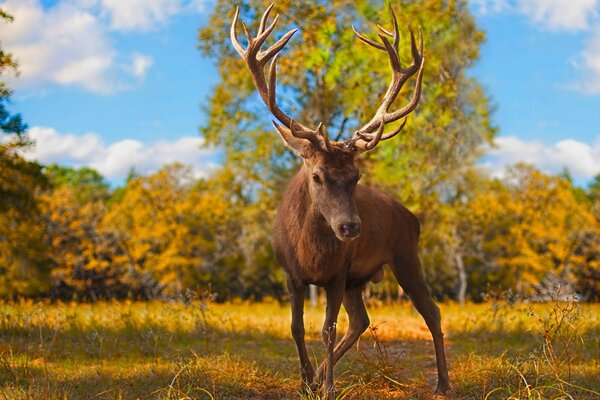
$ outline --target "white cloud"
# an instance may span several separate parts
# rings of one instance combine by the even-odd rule
[[[39,89],[49,84],[74,85],[93,92],[107,94],[131,88],[133,83],[142,81],[154,62],[151,56],[135,52],[125,56],[118,53],[111,38],[111,29],[124,31],[147,30],[165,23],[179,13],[201,11],[208,0],[63,0],[50,7],[44,7],[40,0],[0,0],[0,6],[16,18],[13,23],[0,23],[0,35],[3,47],[14,55],[20,64],[20,76],[16,79],[8,76],[9,84],[13,89]]]
[[[583,93],[590,95],[600,94],[600,0],[469,0],[480,15],[499,13],[521,14],[527,17],[536,25],[542,28],[557,32],[583,32],[591,35],[584,47],[577,55],[573,54],[573,58],[577,60],[573,65],[575,69],[579,71],[579,76],[575,82],[565,86]]]
[[[517,0],[516,8],[521,13],[532,19],[536,23],[552,30],[567,30],[572,31],[589,29],[591,21],[598,17],[598,10],[599,0]]]
[[[511,7],[508,0],[469,0],[469,2],[477,8],[478,13],[482,15],[493,14],[503,12],[509,10]]]
[[[131,59],[131,64],[126,68],[131,75],[140,80],[144,79],[147,71],[155,63],[152,57],[143,54],[137,53],[133,53]]]
[[[101,14],[108,18],[112,29],[123,31],[143,31],[152,29],[157,25],[161,25],[165,23],[173,16],[183,12],[192,11],[202,11],[207,0],[129,0],[125,1],[121,0],[99,0],[102,9]]]
[[[470,0],[470,2],[481,15],[506,12],[523,14],[536,24],[550,30],[565,30],[569,31],[584,30],[590,28],[592,22],[596,20],[599,15],[598,10],[600,0]]]
[[[579,58],[579,62],[575,63],[575,68],[579,70],[581,76],[577,82],[572,85],[573,88],[584,93],[591,95],[600,94],[600,25],[595,27],[592,37],[587,41],[586,45]]]
[[[170,17],[178,12],[180,0],[130,0],[126,1],[118,0],[101,0],[103,11],[110,19],[111,28],[118,30],[146,30],[158,23],[162,23]]]
[[[567,139],[548,145],[536,140],[528,141],[512,136],[496,137],[496,147],[488,150],[483,165],[495,176],[502,177],[507,166],[520,162],[525,162],[533,165],[546,173],[557,174],[567,167],[575,180],[581,182],[587,182],[600,172],[600,136],[593,145],[571,139]]]
[[[43,164],[55,163],[77,167],[88,166],[97,170],[106,177],[113,180],[121,180],[125,178],[132,167],[142,174],[155,172],[167,163],[179,162],[191,166],[195,176],[203,176],[216,167],[212,160],[215,156],[215,151],[211,149],[201,148],[204,139],[196,136],[184,136],[174,141],[160,141],[150,144],[145,144],[139,141],[131,139],[125,139],[107,145],[96,133],[89,133],[78,135],[61,133],[52,128],[44,127],[31,127],[28,133],[30,139],[35,140],[35,145],[24,153],[25,158],[36,160]]]
[[[21,76],[9,84],[13,87],[18,88],[38,87],[48,83],[69,84],[77,85],[94,92],[107,93],[112,90],[108,72],[114,61],[116,54],[104,32],[103,28],[95,16],[85,10],[79,9],[68,3],[61,3],[48,10],[44,10],[37,0],[9,0],[0,5],[16,18],[12,24],[0,24],[0,34],[3,38],[3,46],[16,57],[20,65]]]

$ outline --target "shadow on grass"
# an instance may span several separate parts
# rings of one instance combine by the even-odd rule
[[[61,398],[116,398],[171,399],[180,398],[269,399],[298,398],[300,389],[299,368],[295,346],[291,338],[260,331],[233,332],[217,327],[205,327],[190,331],[150,325],[134,328],[130,326],[119,329],[78,329],[72,326],[65,330],[53,330],[46,327],[15,327],[0,333],[0,350],[2,362],[0,366],[0,397],[48,399]],[[433,347],[430,342],[421,340],[389,341],[382,342],[388,353],[385,358],[375,350],[375,343],[368,336],[361,341],[361,351],[350,351],[336,368],[336,383],[340,391],[347,390],[349,399],[430,398],[435,382],[430,382],[434,373]],[[306,342],[314,362],[321,361],[325,354],[323,344],[313,337]],[[422,371],[415,373],[415,365],[421,365]]]
[[[120,398],[161,399],[276,399],[299,398],[299,365],[294,344],[286,324],[268,327],[258,319],[257,325],[236,325],[235,320],[216,319],[209,323],[199,314],[180,315],[178,310],[166,312],[162,319],[133,316],[117,308],[100,317],[101,323],[84,323],[81,316],[58,319],[54,323],[45,318],[0,321],[0,398],[69,399],[116,399]],[[600,328],[594,325],[579,333],[590,340],[572,361],[573,369],[567,384],[557,381],[548,370],[542,368],[543,355],[538,352],[542,343],[538,330],[516,325],[486,324],[484,319],[475,326],[456,326],[448,332],[447,346],[453,390],[452,399],[483,399],[489,392],[491,399],[508,397],[523,390],[544,392],[542,398],[565,391],[580,399],[594,398],[587,389],[599,390],[598,355]],[[361,338],[359,351],[351,350],[336,367],[336,384],[339,392],[347,393],[346,399],[432,399],[436,381],[435,361],[432,343],[425,328],[408,338],[400,333],[408,327],[398,322],[380,325],[381,334],[375,339],[370,331]],[[308,334],[308,346],[313,362],[322,360],[325,352],[316,332]],[[410,320],[411,324],[424,325],[418,316]],[[580,391],[574,385],[586,387]]]

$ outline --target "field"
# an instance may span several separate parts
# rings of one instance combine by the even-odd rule
[[[277,399],[300,398],[298,365],[295,348],[289,332],[289,311],[287,306],[276,303],[248,304],[217,304],[195,301],[190,303],[176,302],[110,302],[93,304],[26,302],[0,303],[0,399]],[[461,306],[453,304],[441,305],[453,388],[450,399],[600,399],[600,306],[556,302],[541,304],[491,302],[486,304]],[[372,327],[363,336],[357,349],[351,350],[336,367],[337,398],[356,399],[431,399],[436,379],[432,342],[425,325],[407,301],[399,304],[369,307]],[[324,313],[323,308],[306,306],[309,349],[315,360],[321,360],[324,354],[319,332]],[[340,330],[344,332],[347,320],[343,310],[340,316]]]

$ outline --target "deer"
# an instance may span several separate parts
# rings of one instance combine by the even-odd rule
[[[285,272],[291,311],[291,333],[297,347],[303,390],[316,390],[320,387],[328,400],[335,397],[333,373],[335,364],[357,341],[371,324],[362,296],[366,284],[371,281],[377,283],[383,279],[383,266],[389,266],[395,278],[424,320],[432,336],[436,358],[438,379],[436,394],[444,395],[450,388],[439,307],[435,303],[426,284],[418,253],[419,247],[420,224],[416,216],[401,204],[381,190],[359,184],[360,174],[356,161],[361,154],[374,148],[383,141],[393,138],[404,128],[409,114],[415,110],[420,100],[424,67],[423,36],[420,31],[418,46],[413,31],[409,26],[411,43],[412,65],[402,68],[399,55],[400,37],[397,18],[391,6],[392,31],[378,25],[380,42],[370,39],[352,26],[353,31],[359,40],[376,49],[387,53],[392,71],[391,82],[374,116],[347,141],[331,141],[322,122],[312,129],[288,116],[278,105],[276,99],[276,82],[277,56],[299,29],[292,29],[266,49],[260,50],[277,25],[279,14],[267,25],[273,4],[262,15],[256,36],[252,36],[246,24],[241,22],[247,38],[247,47],[242,46],[237,36],[239,7],[235,11],[230,30],[230,38],[235,49],[247,66],[260,97],[275,119],[271,122],[284,143],[303,159],[302,165],[285,190],[275,217],[272,244],[276,259]],[[303,314],[307,288],[310,283],[324,288],[326,296],[325,318],[321,334],[327,356],[315,371],[306,348]],[[405,83],[416,74],[416,83],[410,101],[401,108],[390,112],[391,106]],[[336,345],[337,320],[342,303],[348,315],[349,327]],[[399,126],[389,132],[384,132],[385,125],[403,119]],[[265,72],[269,62],[267,79]]]

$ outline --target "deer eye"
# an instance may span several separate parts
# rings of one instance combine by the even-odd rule
[[[321,178],[317,173],[313,173],[312,176],[314,182],[318,184],[321,184],[322,182]]]

